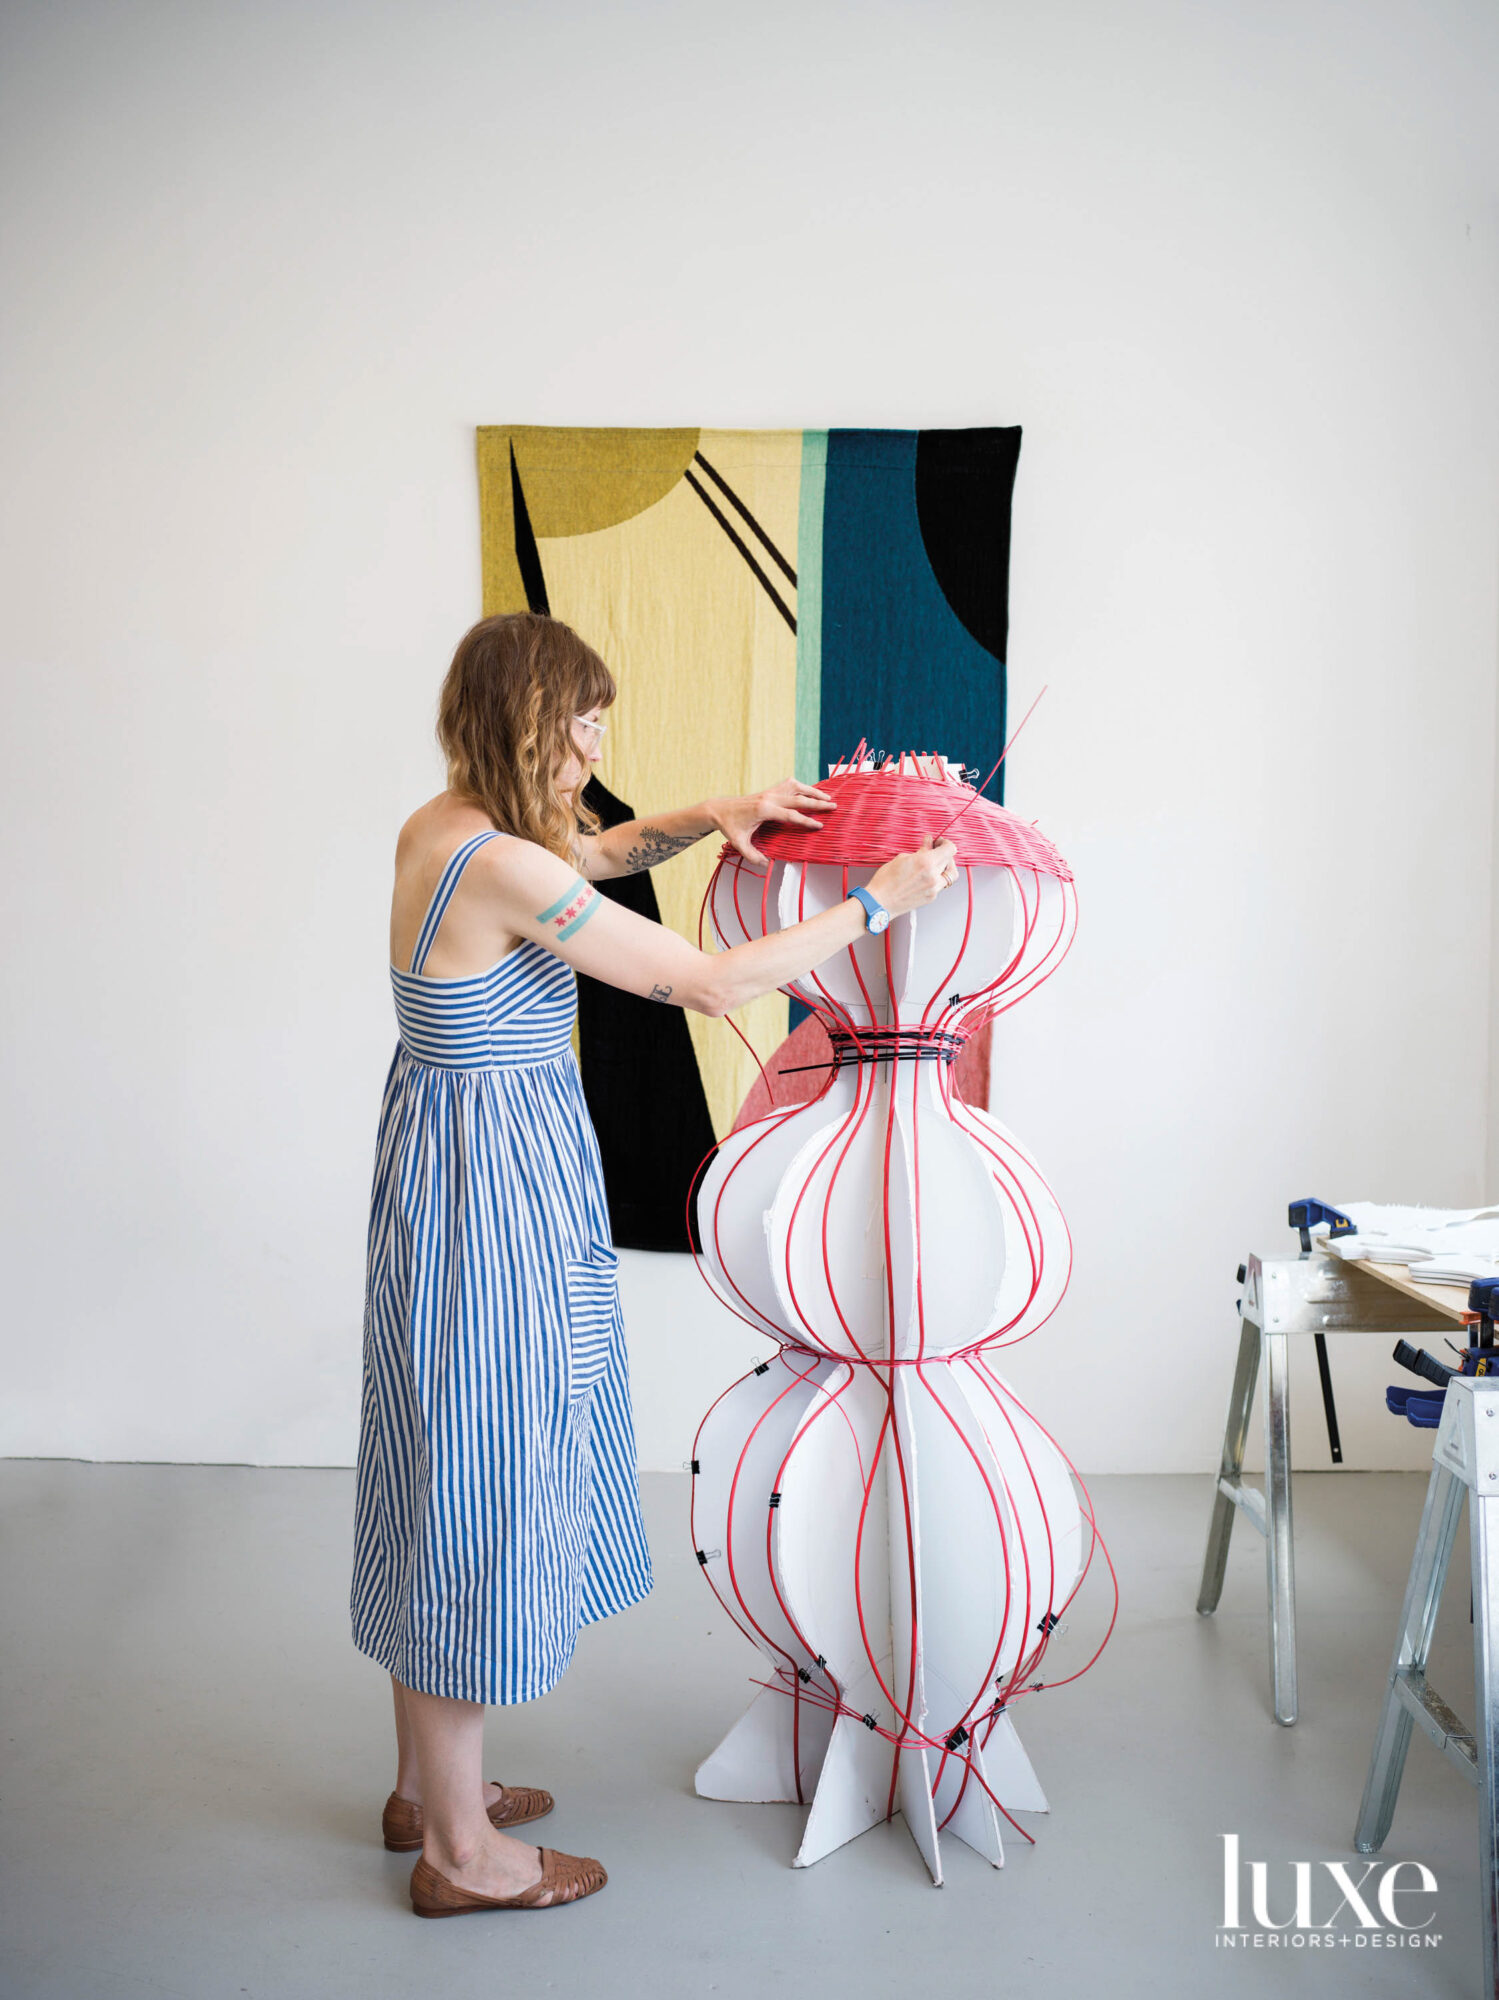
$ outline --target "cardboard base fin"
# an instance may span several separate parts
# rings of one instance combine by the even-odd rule
[[[999,1816],[983,1787],[970,1776],[958,1802],[943,1830],[962,1840],[995,1868],[1003,1867],[1004,1855]],[[992,1786],[993,1780],[986,1765],[985,1753],[975,1743],[973,1749],[974,1769]]]
[[[831,1731],[829,1712],[775,1690],[765,1689],[695,1773],[695,1790],[702,1797],[741,1802],[804,1802],[814,1795]],[[797,1754],[801,1764],[801,1791],[797,1786]]]
[[[793,1866],[808,1867],[886,1818],[892,1753],[890,1741],[850,1716],[840,1716],[835,1723],[811,1810]]]
[[[898,1777],[898,1796],[901,1809],[909,1830],[930,1872],[934,1886],[943,1886],[938,1830],[932,1797],[931,1774],[927,1751],[919,1745],[906,1747],[902,1752]]]
[[[1034,1812],[1049,1812],[1049,1804],[1010,1717],[1007,1713],[1001,1715],[984,1749],[984,1770],[995,1795],[1007,1809]]]

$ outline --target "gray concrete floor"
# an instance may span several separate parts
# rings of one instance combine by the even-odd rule
[[[806,1871],[791,1870],[801,1810],[706,1803],[692,1793],[692,1768],[746,1705],[757,1658],[716,1610],[687,1545],[685,1474],[644,1482],[659,1584],[646,1604],[584,1633],[574,1667],[550,1697],[490,1716],[491,1772],[553,1788],[560,1804],[541,1832],[549,1844],[602,1857],[612,1878],[602,1895],[561,1913],[419,1923],[405,1900],[410,1861],[383,1852],[377,1814],[392,1779],[388,1683],[350,1647],[345,1615],[353,1478],[342,1471],[0,1462],[3,1565],[0,1992],[9,2000],[378,2000],[387,1995],[563,1994],[570,2000],[749,2000],[792,1989],[812,1995],[1198,1994],[1467,1995],[1479,1989],[1474,1795],[1418,1737],[1386,1856],[1423,1860],[1438,1876],[1435,1949],[1220,1949],[1223,1832],[1235,1832],[1286,1899],[1292,1860],[1346,1860],[1425,1480],[1406,1474],[1302,1475],[1297,1484],[1303,1721],[1284,1731],[1268,1715],[1262,1543],[1240,1524],[1220,1615],[1203,1621],[1193,1611],[1209,1493],[1205,1478],[1099,1478],[1092,1489],[1120,1574],[1124,1606],[1112,1646],[1085,1680],[1024,1705],[1021,1730],[1052,1804],[1033,1849],[1010,1837],[1001,1873],[951,1841],[947,1887],[934,1891],[898,1818]],[[1456,1557],[1431,1677],[1462,1712],[1471,1712],[1472,1677],[1465,1544]],[[1080,1662],[1094,1618],[1078,1607],[1057,1652]]]

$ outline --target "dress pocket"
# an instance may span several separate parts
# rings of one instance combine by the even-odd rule
[[[576,1399],[591,1389],[603,1377],[610,1357],[618,1308],[618,1253],[607,1245],[592,1244],[588,1259],[564,1259],[564,1272],[569,1321],[569,1398]]]

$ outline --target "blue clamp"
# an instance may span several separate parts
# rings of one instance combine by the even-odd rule
[[[1346,1214],[1332,1206],[1317,1200],[1308,1198],[1293,1202],[1288,1207],[1288,1224],[1300,1231],[1302,1253],[1309,1253],[1311,1247],[1310,1228],[1324,1221],[1330,1225],[1328,1238],[1334,1240],[1357,1233],[1357,1228]]]
[[[1499,1277],[1471,1281],[1467,1303],[1467,1310],[1480,1316],[1476,1345],[1481,1348],[1495,1347],[1495,1323],[1499,1318]]]
[[[1386,1407],[1393,1414],[1404,1416],[1414,1428],[1439,1428],[1445,1399],[1445,1392],[1433,1394],[1418,1387],[1392,1385],[1386,1389]]]
[[[1447,1385],[1457,1372],[1425,1351],[1415,1349],[1408,1341],[1400,1339],[1392,1353],[1397,1363],[1423,1379],[1419,1385],[1393,1385],[1386,1388],[1386,1408],[1392,1413],[1404,1417],[1416,1428],[1436,1428],[1440,1423]]]

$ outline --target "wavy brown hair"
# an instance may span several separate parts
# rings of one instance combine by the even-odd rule
[[[597,832],[597,815],[558,789],[557,774],[570,756],[580,756],[572,735],[572,718],[595,706],[609,706],[616,697],[616,683],[601,657],[565,623],[541,614],[521,613],[489,617],[474,625],[459,643],[441,690],[436,734],[447,761],[449,790],[480,808],[500,830],[536,842],[566,860],[576,861],[575,832]]]

